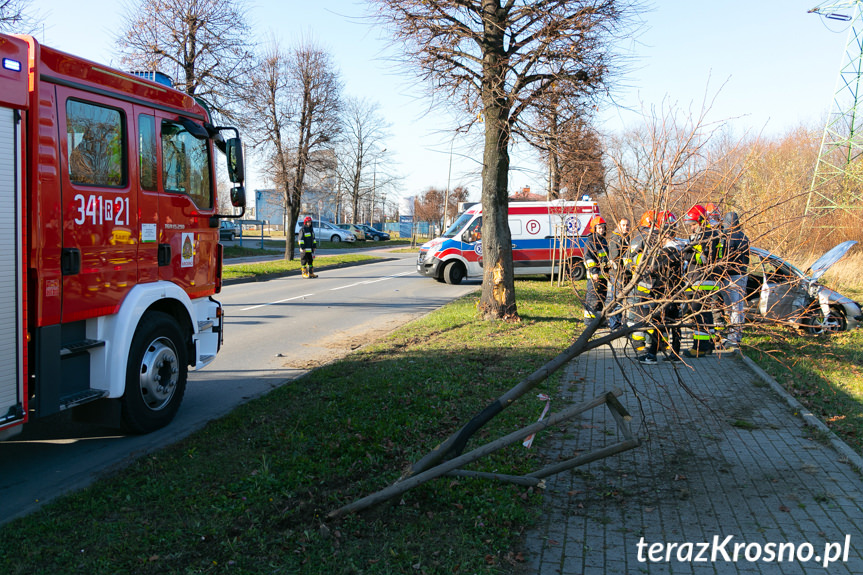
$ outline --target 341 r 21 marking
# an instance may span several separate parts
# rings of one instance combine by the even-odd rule
[[[77,194],[74,198],[78,215],[74,220],[77,225],[82,225],[90,218],[92,225],[101,225],[105,223],[112,223],[119,226],[129,226],[129,199],[120,197],[107,199],[101,196]]]

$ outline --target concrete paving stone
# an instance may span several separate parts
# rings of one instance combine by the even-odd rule
[[[563,474],[547,482],[544,521],[526,539],[526,548],[539,550],[528,555],[527,572],[542,575],[580,573],[777,573],[825,572],[819,564],[747,562],[683,563],[677,561],[637,562],[637,545],[642,536],[647,543],[707,542],[733,534],[735,542],[759,543],[810,542],[823,552],[824,541],[844,540],[845,532],[858,538],[847,564],[831,564],[829,573],[863,573],[863,561],[858,550],[863,548],[860,475],[830,443],[817,443],[780,394],[760,380],[739,357],[704,358],[678,370],[664,363],[646,368],[628,359],[619,345],[615,348],[619,366],[609,348],[596,349],[570,362],[561,384],[559,406],[586,400],[617,386],[625,392],[620,399],[633,417],[629,424],[642,440],[641,447]],[[550,460],[576,451],[587,452],[620,440],[613,420],[605,407],[594,409],[546,436],[537,448]],[[562,537],[560,561],[550,560],[550,522],[566,524],[554,537]]]

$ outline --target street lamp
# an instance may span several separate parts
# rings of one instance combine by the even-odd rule
[[[448,177],[443,208],[442,232],[446,230],[447,215],[448,209],[448,200],[450,187],[451,171],[453,151],[454,139],[459,134],[457,129],[451,140],[451,144],[449,162]]]
[[[375,156],[374,162],[373,175],[373,185],[371,197],[371,205],[369,217],[369,225],[373,227],[374,206],[374,202],[376,193],[376,167],[378,156],[381,155],[388,150],[385,148]]]

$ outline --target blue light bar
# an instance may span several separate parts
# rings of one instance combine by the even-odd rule
[[[21,72],[21,64],[19,61],[7,58],[3,58],[2,63],[3,68],[13,71],[17,72]]]

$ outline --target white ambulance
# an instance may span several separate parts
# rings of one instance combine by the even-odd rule
[[[593,217],[600,214],[597,203],[586,197],[580,201],[557,200],[548,202],[509,202],[508,219],[512,242],[514,275],[552,274],[552,261],[555,274],[560,270],[561,259],[570,261],[574,280],[586,277],[581,258],[588,224]],[[482,279],[482,206],[477,204],[464,211],[443,235],[421,245],[417,263],[417,273],[451,284],[458,284],[466,278]]]

